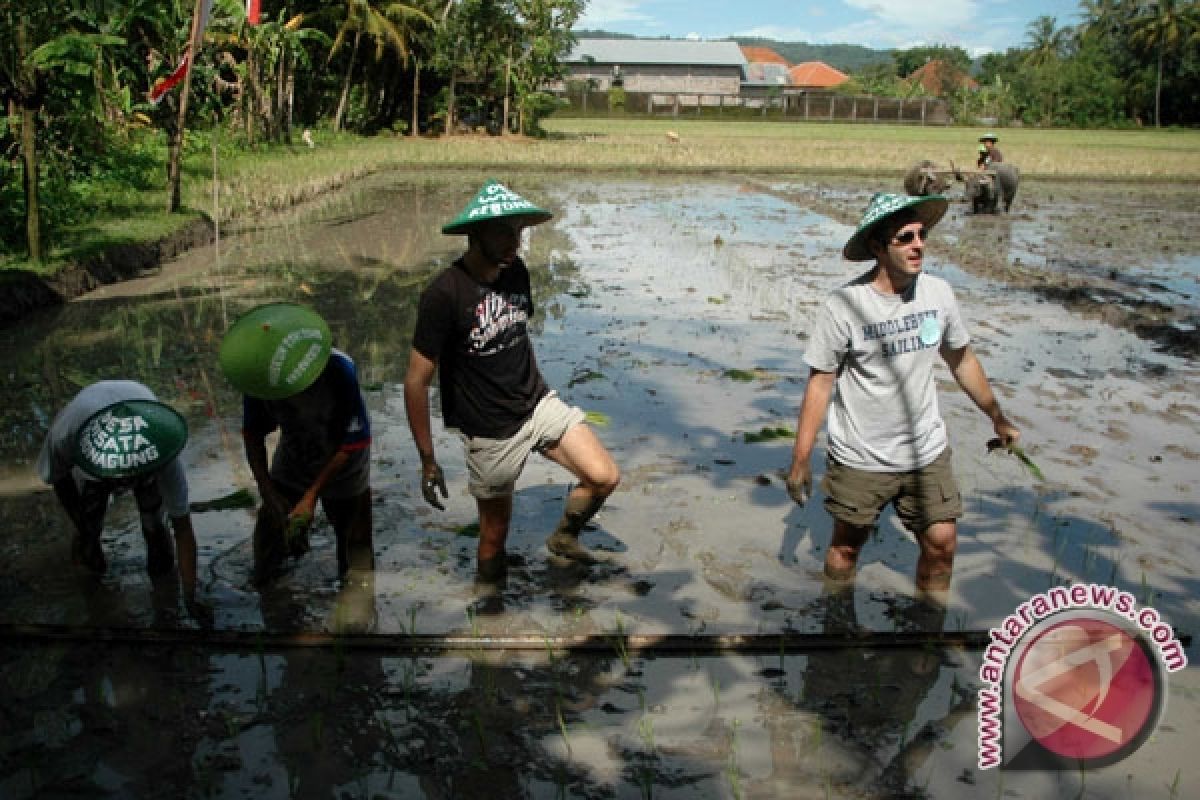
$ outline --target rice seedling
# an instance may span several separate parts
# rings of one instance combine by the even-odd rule
[[[1181,770],[1177,769],[1172,782],[1168,787],[1168,795],[1171,800],[1175,800],[1179,795],[1181,779]]]
[[[561,734],[568,758],[572,757],[573,753],[567,726],[562,714],[560,699],[556,696],[555,703],[555,714],[560,733]]]

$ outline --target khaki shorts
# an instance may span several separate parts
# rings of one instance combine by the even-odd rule
[[[495,439],[462,435],[466,451],[466,463],[469,475],[468,491],[479,500],[512,495],[517,480],[530,454],[556,445],[571,427],[584,421],[586,416],[581,409],[567,405],[551,390],[536,406],[533,413],[513,436],[506,439]]]
[[[915,534],[920,534],[937,522],[955,520],[962,516],[963,510],[960,492],[952,470],[951,450],[947,447],[935,460],[925,467],[913,471],[892,473],[857,470],[828,460],[826,473],[821,484],[826,497],[824,507],[832,517],[853,526],[864,527],[874,526],[884,507],[891,502],[904,526]]]

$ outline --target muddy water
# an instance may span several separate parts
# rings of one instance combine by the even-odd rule
[[[889,515],[866,548],[854,594],[830,597],[818,580],[829,528],[819,503],[799,510],[781,489],[790,440],[753,441],[764,428],[793,427],[807,372],[799,359],[818,301],[853,273],[836,255],[875,186],[841,181],[520,179],[516,187],[557,210],[556,223],[533,230],[527,245],[540,314],[535,346],[549,383],[592,415],[624,471],[623,483],[585,539],[613,561],[586,574],[547,560],[541,541],[556,519],[567,485],[558,468],[532,460],[518,488],[510,548],[517,558],[499,614],[481,615],[471,596],[473,509],[456,440],[435,427],[452,494],[444,513],[422,503],[400,394],[418,287],[456,255],[459,241],[436,234],[484,176],[383,176],[291,215],[246,224],[150,276],[99,291],[2,334],[0,623],[58,623],[79,634],[67,642],[7,640],[0,649],[0,798],[82,793],[118,796],[697,797],[1079,794],[1082,776],[976,772],[977,651],[850,648],[829,652],[676,656],[555,652],[554,638],[637,633],[831,633],[929,628],[987,630],[1035,592],[1075,580],[1121,585],[1187,633],[1197,630],[1197,365],[1180,346],[1197,311],[1196,191],[1027,185],[1009,217],[973,217],[957,202],[935,236],[928,268],[954,283],[983,361],[1047,480],[1038,483],[1013,459],[984,453],[988,427],[944,374],[943,402],[966,500],[952,602],[945,619],[916,621],[909,599],[917,548]],[[88,628],[184,629],[175,586],[146,579],[135,511],[126,497],[113,505],[104,541],[111,569],[99,582],[67,569],[69,525],[30,470],[45,424],[78,387],[104,377],[134,377],[187,413],[192,433],[186,456],[195,501],[253,486],[240,453],[238,400],[213,366],[222,331],[240,311],[268,298],[310,303],[330,321],[337,345],[357,359],[372,418],[378,575],[367,608],[353,608],[379,632],[478,636],[479,651],[438,657],[356,650],[88,644]],[[267,593],[248,586],[250,511],[195,513],[204,595],[222,632],[332,631],[346,612],[335,577],[332,534],[320,522],[310,551]],[[1128,760],[1085,776],[1087,793],[1147,795],[1196,784],[1186,732],[1200,715],[1191,671],[1171,676],[1171,705],[1157,736]],[[491,634],[527,636],[533,652],[493,651],[484,645]]]

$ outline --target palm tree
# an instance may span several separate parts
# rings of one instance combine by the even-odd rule
[[[1031,22],[1027,27],[1027,33],[1029,37],[1029,52],[1026,58],[1026,64],[1035,67],[1041,67],[1051,64],[1060,57],[1064,48],[1065,40],[1064,32],[1058,29],[1056,18],[1048,16],[1040,16]]]
[[[1176,49],[1200,28],[1200,11],[1195,0],[1150,0],[1141,6],[1131,22],[1130,42],[1148,52],[1157,48],[1157,75],[1155,93],[1155,126],[1160,127],[1161,94],[1164,62],[1167,51]]]
[[[339,6],[339,17],[344,14],[330,51],[330,59],[345,43],[347,38],[352,36],[352,47],[345,74],[341,94],[334,119],[334,130],[340,130],[348,103],[352,75],[363,35],[375,40],[375,58],[380,58],[389,47],[405,62],[408,58],[414,25],[433,25],[433,20],[427,13],[412,5],[394,0],[345,0],[344,6]]]

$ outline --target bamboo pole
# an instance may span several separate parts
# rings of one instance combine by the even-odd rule
[[[189,61],[181,89],[177,121],[168,154],[168,194],[167,213],[174,213],[179,209],[181,197],[181,164],[191,79],[199,49],[198,32],[203,0],[195,0],[187,50]]]
[[[979,651],[991,643],[989,632],[981,630],[934,632],[894,632],[872,631],[848,633],[650,634],[623,633],[589,635],[456,633],[434,634],[383,633],[337,633],[310,631],[219,630],[101,627],[54,624],[0,624],[0,641],[26,640],[137,645],[186,645],[218,649],[273,650],[300,648],[331,648],[431,654],[468,653],[475,651],[560,651],[580,653],[708,654],[799,653],[827,650],[868,649],[957,648]],[[1188,646],[1191,636],[1180,636],[1181,643]]]

